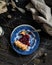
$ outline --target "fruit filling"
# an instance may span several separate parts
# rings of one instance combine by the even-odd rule
[[[28,34],[24,34],[26,35],[22,35],[22,37],[18,40],[24,44],[28,45],[29,46],[30,46],[29,39],[30,38]]]

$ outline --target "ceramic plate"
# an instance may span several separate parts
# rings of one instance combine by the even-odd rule
[[[24,55],[29,55],[36,51],[38,47],[40,42],[40,38],[38,32],[35,31],[35,28],[30,25],[24,24],[22,25],[17,26],[13,31],[12,30],[10,41],[11,41],[11,45],[14,50],[18,53]],[[26,31],[26,32],[29,36],[29,40],[30,46],[27,47],[29,48],[25,51],[22,50],[18,48],[14,45],[14,41],[19,40],[21,37],[21,35],[19,35],[21,31]]]

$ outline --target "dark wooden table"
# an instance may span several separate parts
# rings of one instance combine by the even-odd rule
[[[52,43],[51,45],[52,41],[52,37],[50,36],[45,32],[44,31],[41,25],[40,27],[40,24],[36,23],[36,20],[35,23],[32,19],[32,17],[29,12],[26,14],[21,14],[19,11],[17,15],[17,10],[16,12],[12,12],[10,11],[1,15],[0,16],[0,24],[3,28],[5,33],[4,36],[0,37],[0,65],[22,65],[23,63],[27,63],[35,54],[35,52],[32,54],[28,56],[23,56],[16,53],[12,48],[10,44],[10,36],[13,29],[17,26],[21,24],[27,24],[31,25],[37,29],[41,29],[42,31],[39,33],[40,37],[40,41],[41,39],[39,49],[41,47],[45,47],[48,55],[47,54],[46,61],[45,63],[40,63],[40,65],[52,65]],[[11,19],[7,18],[7,17],[9,14],[13,17]],[[29,63],[31,64],[27,64],[29,65],[33,65],[33,62]],[[48,2],[47,0],[46,2],[48,5],[50,1]],[[49,44],[47,46],[44,44]],[[52,4],[49,5],[52,6]],[[33,23],[32,24],[32,22],[33,22]],[[38,49],[37,50],[38,52]]]

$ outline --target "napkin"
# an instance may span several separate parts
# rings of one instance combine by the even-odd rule
[[[36,19],[38,23],[42,23],[43,26],[46,32],[52,36],[52,21],[51,8],[47,5],[46,4],[44,0],[31,0],[31,2],[27,5],[26,6],[27,10],[31,11],[32,13],[33,18],[35,21]],[[40,16],[39,13],[43,14]]]
[[[6,12],[7,12],[6,2],[4,1],[0,1],[0,14]]]
[[[25,13],[25,10],[24,9],[17,6],[13,0],[11,0],[11,4],[14,9],[17,8],[21,13]]]

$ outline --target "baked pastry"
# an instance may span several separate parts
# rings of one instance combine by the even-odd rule
[[[19,34],[26,35],[26,31],[23,31]]]
[[[27,50],[28,46],[17,40],[17,41],[14,42],[16,46],[23,50]]]

